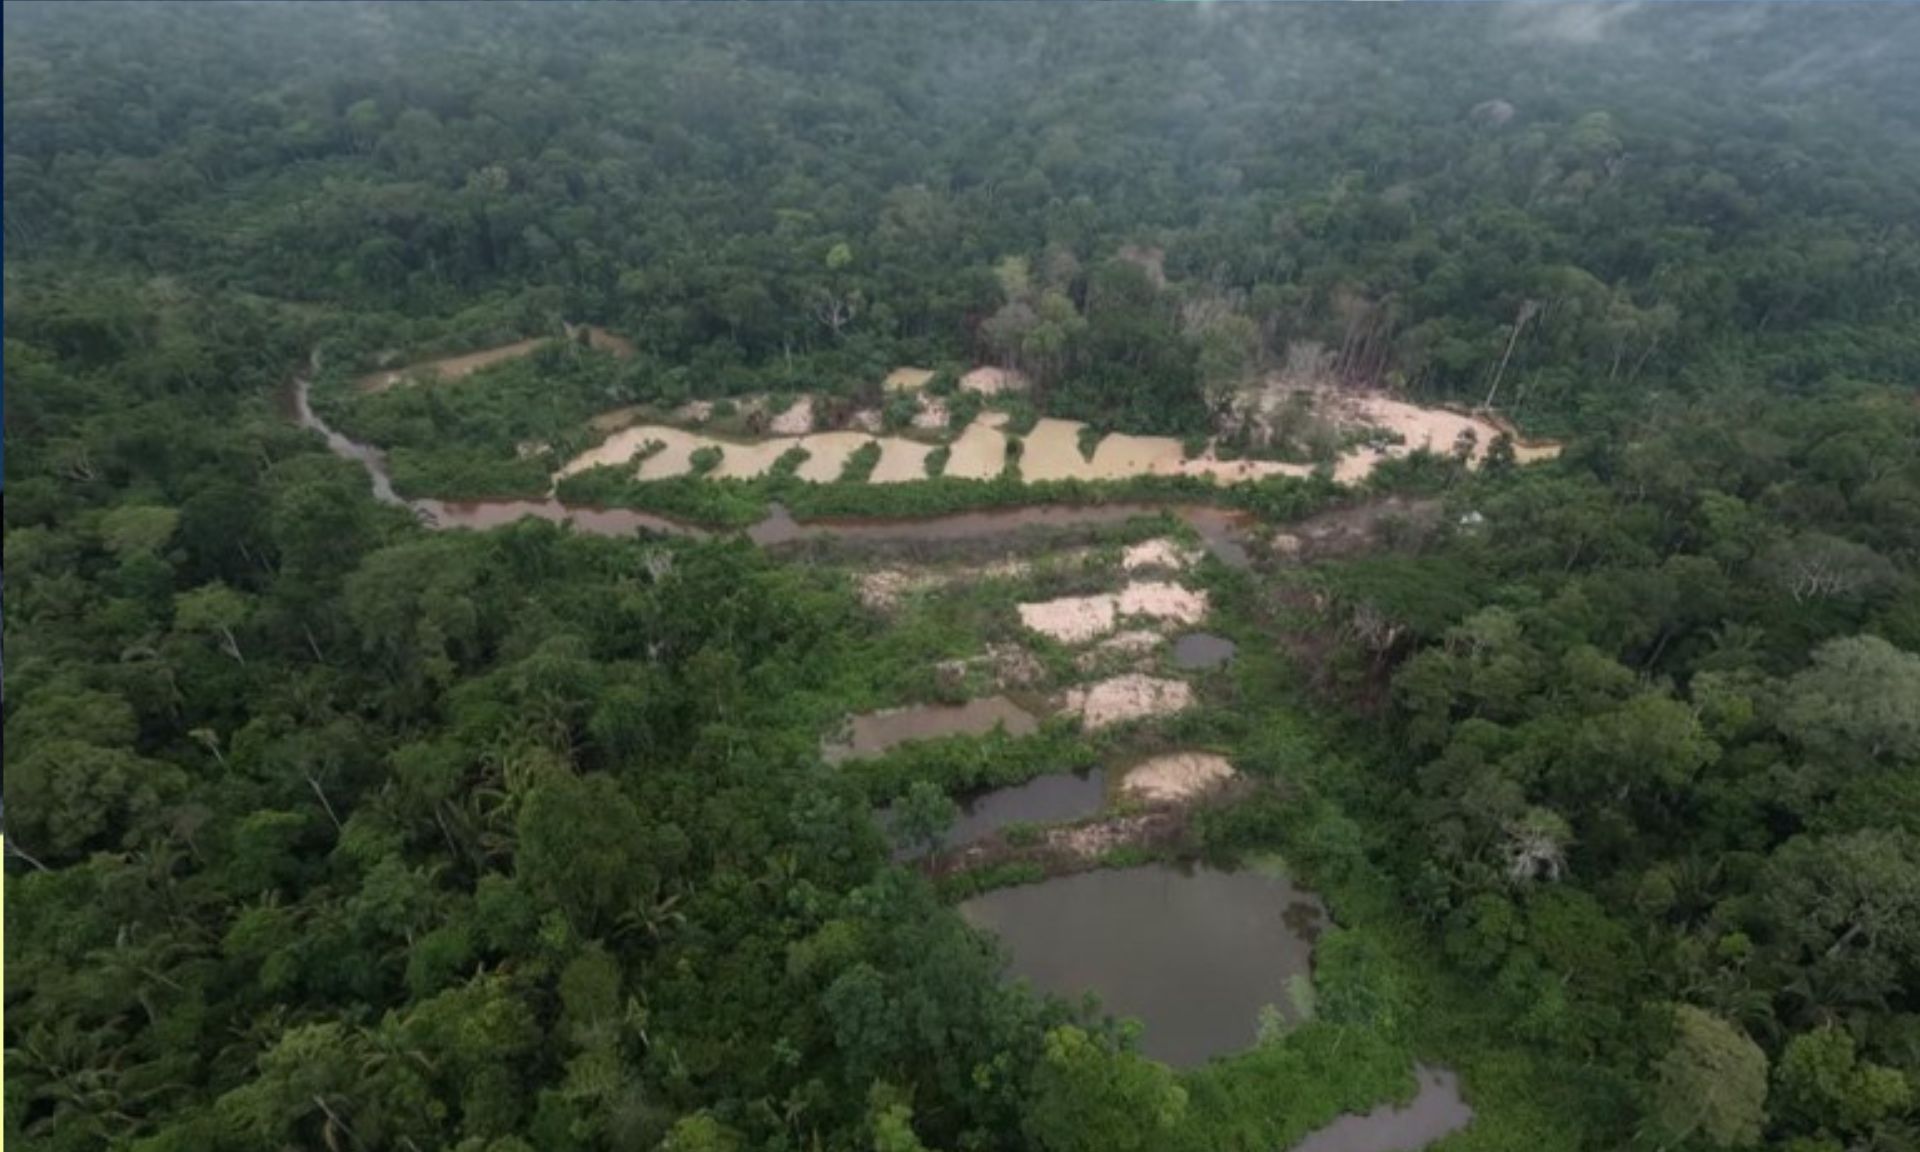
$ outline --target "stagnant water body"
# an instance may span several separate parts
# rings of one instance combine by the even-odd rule
[[[942,840],[943,848],[965,846],[992,836],[1011,825],[1067,823],[1095,815],[1104,808],[1106,789],[1104,770],[1095,768],[1083,772],[1046,774],[1019,785],[997,789],[960,801],[958,817]],[[922,853],[918,846],[907,845],[895,854],[897,859],[914,859]],[[891,826],[892,814],[890,809],[880,817],[883,826]]]
[[[983,735],[1003,726],[1009,735],[1020,736],[1034,733],[1039,725],[1035,716],[1003,696],[972,699],[958,705],[923,704],[851,716],[848,740],[824,744],[821,755],[829,763],[882,754],[898,744],[953,735]]]
[[[1236,651],[1236,646],[1233,641],[1210,633],[1189,633],[1178,637],[1173,646],[1173,657],[1176,664],[1183,669],[1209,669],[1223,666],[1232,659]]]
[[[1253,1045],[1260,1009],[1269,1004],[1289,1013],[1288,978],[1309,975],[1313,940],[1325,919],[1317,900],[1282,877],[1255,871],[1225,872],[1203,867],[1188,870],[1156,865],[1118,870],[1098,870],[990,892],[961,904],[961,912],[974,926],[996,933],[1009,948],[1012,972],[1041,990],[1073,999],[1094,991],[1110,1013],[1139,1018],[1146,1026],[1140,1043],[1144,1054],[1182,1068]]]
[[[1343,1116],[1306,1137],[1291,1152],[1416,1152],[1442,1137],[1467,1126],[1474,1113],[1461,1097],[1457,1078],[1452,1071],[1416,1066],[1417,1096],[1405,1106],[1383,1105],[1364,1114]]]
[[[815,539],[930,542],[1004,537],[1028,528],[1067,528],[1122,524],[1136,517],[1167,513],[1178,515],[1196,530],[1216,557],[1230,566],[1245,567],[1250,559],[1240,539],[1250,518],[1242,512],[1210,506],[1118,503],[1098,506],[1042,505],[950,514],[923,518],[796,521],[786,509],[775,503],[766,519],[745,531],[751,541],[769,547]],[[571,524],[579,531],[597,535],[630,536],[643,532],[703,538],[714,534],[707,529],[637,510],[568,505],[554,499],[458,501],[408,500],[395,492],[384,452],[373,446],[356,442],[331,427],[311,409],[309,380],[302,377],[290,381],[282,401],[288,417],[301,426],[320,433],[334,455],[360,465],[369,475],[377,501],[411,509],[429,528],[491,530],[528,518]]]

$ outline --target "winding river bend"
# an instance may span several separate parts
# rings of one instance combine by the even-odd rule
[[[1038,505],[901,519],[868,518],[798,522],[782,505],[774,504],[767,518],[745,530],[749,540],[768,547],[810,540],[877,541],[957,541],[998,538],[1024,529],[1090,527],[1122,524],[1135,517],[1165,512],[1179,516],[1194,528],[1214,554],[1230,566],[1245,566],[1249,559],[1242,542],[1251,517],[1234,510],[1195,504],[1154,504],[1133,502],[1098,505]],[[320,434],[334,455],[357,464],[368,474],[375,498],[382,503],[411,510],[428,528],[491,530],[528,518],[571,524],[577,531],[622,538],[643,532],[699,538],[715,535],[712,530],[652,513],[635,510],[564,504],[554,498],[465,501],[405,498],[396,492],[384,452],[374,446],[354,441],[325,422],[311,407],[309,377],[293,378],[282,397],[282,408],[295,423]]]

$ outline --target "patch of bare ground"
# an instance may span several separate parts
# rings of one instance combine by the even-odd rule
[[[458,380],[491,365],[526,356],[551,341],[549,337],[536,337],[469,353],[420,362],[400,368],[375,372],[361,377],[355,383],[360,391],[377,393],[414,382]],[[586,326],[588,346],[623,359],[631,358],[638,351],[631,342],[603,328]],[[564,327],[569,339],[577,338],[580,328],[566,323]]]
[[[362,391],[373,393],[383,392],[410,382],[456,380],[494,364],[526,356],[547,342],[547,337],[540,337],[461,355],[421,362],[392,370],[373,373],[359,378],[355,385]]]
[[[1138,661],[1156,651],[1164,644],[1164,636],[1150,630],[1130,630],[1117,633],[1076,656],[1074,665],[1079,671],[1089,673],[1125,665]]]
[[[1003,392],[1024,390],[1028,383],[1024,375],[1014,370],[988,366],[973,369],[962,376],[959,383],[962,389],[984,395],[997,395]]]
[[[1193,689],[1187,682],[1136,673],[1128,673],[1084,687],[1071,689],[1065,694],[1060,712],[1064,715],[1077,716],[1086,730],[1097,730],[1134,720],[1174,714],[1190,708],[1194,699]]]
[[[1088,596],[1065,597],[1043,602],[1020,604],[1018,610],[1023,627],[1063,643],[1076,644],[1088,642],[1111,631],[1116,621],[1116,597],[1110,594],[1097,594]]]
[[[924,387],[933,377],[935,373],[928,369],[906,366],[894,368],[883,380],[883,388],[889,392],[918,390]]]
[[[907,595],[950,585],[996,580],[1009,580],[1024,577],[1032,571],[1031,562],[1015,557],[1004,558],[977,564],[941,567],[888,566],[861,573],[856,578],[856,595],[867,608],[888,613],[897,609]],[[1086,555],[1083,549],[1054,556],[1054,562],[1078,559]]]
[[[1188,800],[1216,788],[1234,777],[1235,771],[1226,757],[1206,752],[1180,752],[1156,756],[1137,764],[1126,772],[1121,783],[1122,794],[1150,803],[1170,803]]]
[[[1066,644],[1084,644],[1112,631],[1121,618],[1142,616],[1180,624],[1195,624],[1205,617],[1208,607],[1208,595],[1170,582],[1132,581],[1118,592],[1056,598],[1048,601],[1019,604],[1018,611],[1023,627]]]
[[[1122,617],[1145,616],[1181,624],[1198,624],[1205,616],[1209,608],[1208,594],[1203,590],[1193,590],[1174,583],[1137,581],[1124,586],[1117,597],[1117,612]]]
[[[775,416],[768,425],[768,432],[780,436],[802,436],[814,430],[815,410],[811,396],[802,396],[784,411]]]
[[[1158,537],[1130,545],[1124,550],[1122,562],[1123,569],[1130,572],[1146,568],[1158,568],[1176,572],[1185,571],[1199,558],[1199,553],[1182,545],[1170,538]]]

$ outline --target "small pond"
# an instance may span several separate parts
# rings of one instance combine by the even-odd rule
[[[969,923],[1000,936],[1011,956],[1011,972],[1043,991],[1076,1000],[1086,992],[1096,993],[1107,1012],[1143,1021],[1142,1051],[1173,1066],[1191,1066],[1253,1045],[1261,1007],[1271,1004],[1289,1013],[1288,978],[1309,975],[1312,945],[1325,919],[1317,900],[1284,877],[1259,871],[1230,872],[1158,866],[1092,871],[990,892],[960,905]]]
[[[1417,1096],[1405,1106],[1383,1105],[1364,1114],[1343,1116],[1306,1137],[1291,1152],[1414,1152],[1467,1125],[1474,1115],[1461,1096],[1456,1075],[1448,1070],[1416,1066]]]
[[[1105,772],[1098,768],[1076,773],[1058,773],[1041,776],[1022,784],[990,791],[960,802],[960,813],[943,842],[946,847],[956,847],[980,841],[1013,824],[1040,824],[1074,822],[1099,813],[1105,805]],[[902,849],[895,858],[909,859],[920,854],[917,849]],[[882,825],[890,824],[890,813],[881,814]]]
[[[822,756],[829,763],[880,755],[898,744],[953,735],[983,735],[1002,725],[1010,736],[1028,735],[1038,730],[1038,722],[1035,716],[1002,695],[971,700],[959,705],[925,704],[856,715],[850,718],[850,738],[823,745]]]
[[[1178,637],[1173,646],[1173,657],[1178,666],[1185,669],[1209,669],[1219,667],[1229,662],[1237,651],[1234,641],[1209,633],[1188,633]]]

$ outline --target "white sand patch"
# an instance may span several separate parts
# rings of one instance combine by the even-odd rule
[[[1062,714],[1079,716],[1085,728],[1095,730],[1134,719],[1177,713],[1191,706],[1193,699],[1192,687],[1184,681],[1160,678],[1137,673],[1128,673],[1095,684],[1083,689],[1073,689],[1066,694]]]
[[[551,450],[551,446],[549,442],[542,440],[525,440],[517,443],[515,447],[516,458],[524,460],[542,455]]]
[[[1164,582],[1133,582],[1124,587],[1118,596],[1117,611],[1120,616],[1145,616],[1187,624],[1196,624],[1204,618],[1208,609],[1207,593]]]
[[[1173,571],[1184,571],[1197,561],[1200,552],[1185,547],[1170,538],[1159,537],[1128,546],[1123,553],[1122,565],[1125,570],[1130,572],[1145,568],[1158,568]]]
[[[849,456],[857,449],[873,440],[871,436],[859,432],[840,431],[812,434],[798,441],[798,445],[812,454],[795,474],[802,480],[825,483],[837,481]]]
[[[814,424],[814,406],[811,396],[803,396],[770,421],[768,429],[773,434],[783,436],[802,436],[812,432]]]
[[[883,430],[884,424],[881,412],[876,409],[859,409],[851,413],[846,420],[850,429],[877,434]]]
[[[1016,371],[995,367],[979,367],[968,372],[960,378],[960,388],[985,395],[995,395],[1007,391],[1024,390],[1028,383],[1024,375]]]
[[[1111,631],[1115,622],[1116,598],[1108,593],[1089,596],[1061,598],[1049,601],[1019,605],[1018,610],[1023,626],[1060,642],[1070,644],[1084,643]]]
[[[1236,774],[1226,757],[1209,753],[1184,752],[1153,757],[1127,771],[1121,785],[1122,792],[1131,797],[1154,803],[1173,803],[1189,799],[1224,783]]]
[[[932,450],[932,446],[901,438],[896,437],[881,439],[882,454],[870,477],[871,483],[900,483],[926,479],[926,460]]]
[[[1207,593],[1191,590],[1176,584],[1157,582],[1131,582],[1117,594],[1103,593],[1018,605],[1022,625],[1067,645],[1085,643],[1112,631],[1117,621],[1122,617],[1143,616],[1185,624],[1198,623],[1208,611]]]
[[[907,366],[902,366],[895,369],[886,376],[883,383],[884,389],[890,392],[919,390],[924,387],[933,377],[935,373],[931,370]]]
[[[705,423],[713,417],[714,403],[706,400],[694,400],[683,404],[672,412],[672,418],[686,423]]]
[[[992,479],[1000,475],[1005,466],[1007,447],[1006,435],[998,429],[1008,420],[1005,413],[990,413],[979,416],[952,444],[944,475],[964,479]]]

